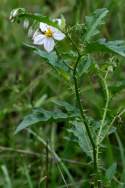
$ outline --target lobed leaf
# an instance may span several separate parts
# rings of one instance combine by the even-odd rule
[[[112,53],[119,55],[123,57],[125,57],[125,41],[121,40],[111,41],[107,41],[103,39],[101,39],[95,42],[89,43],[88,43],[86,47],[87,53],[99,52],[103,52]]]
[[[80,77],[84,74],[88,73],[90,69],[92,64],[93,64],[92,61],[91,57],[88,53],[87,55],[82,57],[80,62],[78,66],[78,70],[77,73],[79,76]]]
[[[69,80],[70,79],[71,71],[64,61],[59,59],[58,58],[58,57],[55,51],[53,51],[49,53],[40,49],[35,46],[27,44],[25,44],[25,45],[33,50],[34,50],[35,53],[44,59],[47,60],[47,63],[52,66],[53,70],[54,69],[62,76],[67,80]]]
[[[53,100],[53,104],[54,103],[59,106],[64,107],[66,111],[72,113],[77,114],[78,117],[79,115],[79,109],[75,107],[77,106],[74,106],[67,102],[58,100]]]
[[[116,162],[112,164],[106,171],[106,178],[110,181],[111,181],[116,172],[117,168],[117,163]]]
[[[73,132],[71,133],[75,136],[76,140],[76,141],[79,145],[82,150],[86,155],[92,159],[93,159],[92,151],[92,147],[90,141],[88,137],[88,135],[86,131],[86,129],[82,122],[74,121],[72,122],[73,128],[72,128],[68,131]]]
[[[36,13],[32,14],[34,13],[30,13],[28,12],[23,8],[16,8],[18,9],[13,9],[10,14],[10,20],[14,21],[13,22],[20,19],[27,19],[25,18],[30,19],[35,20],[35,21],[47,23],[49,25],[51,25],[57,28],[59,28],[58,24],[52,20],[47,16],[44,16],[40,14]]]
[[[58,120],[58,121],[60,120],[67,119],[68,117],[68,115],[59,110],[57,111],[49,111],[42,109],[37,109],[35,110],[30,114],[24,117],[23,121],[19,124],[15,132],[16,134],[26,128],[37,123],[41,122],[41,123],[43,122],[54,121],[54,122]]]
[[[95,36],[100,33],[100,32],[99,28],[103,25],[101,24],[104,24],[104,19],[108,13],[109,11],[105,8],[101,8],[103,9],[98,9],[94,12],[92,16],[86,16],[85,19],[85,24],[86,30],[85,37],[85,41],[88,42]]]

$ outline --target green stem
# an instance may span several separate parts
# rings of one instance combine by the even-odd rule
[[[97,168],[96,153],[96,148],[93,138],[91,134],[91,132],[89,128],[87,118],[86,120],[86,115],[84,113],[82,105],[80,100],[80,96],[79,91],[77,78],[76,74],[77,66],[80,60],[81,56],[82,55],[78,55],[77,61],[76,61],[73,72],[73,76],[75,88],[75,92],[78,105],[80,110],[80,115],[81,113],[82,120],[84,124],[89,138],[92,146],[93,152],[94,169],[94,170],[96,173],[97,175],[98,168]]]
[[[93,153],[93,157],[94,171],[96,176],[95,177],[94,187],[97,188],[98,186],[98,168],[97,163],[96,150],[96,146],[93,139],[91,132],[89,128],[88,121],[85,114],[84,115],[84,111],[81,103],[79,90],[78,85],[77,74],[76,76],[77,71],[77,67],[81,58],[84,55],[81,55],[79,50],[76,44],[72,39],[68,33],[65,33],[67,38],[72,44],[72,45],[76,50],[78,54],[78,55],[73,71],[73,77],[75,89],[75,92],[77,103],[79,107],[80,112],[83,123],[85,127],[90,141],[92,146]]]
[[[108,110],[109,102],[109,98],[110,100],[109,96],[109,92],[107,83],[106,78],[107,80],[108,71],[108,69],[104,78],[100,75],[99,76],[103,83],[106,97],[106,101],[104,110],[101,123],[100,128],[98,133],[96,142],[97,150],[97,160],[98,162],[99,154],[99,149],[102,138],[101,137],[102,131],[105,124],[105,121]]]
[[[112,119],[111,123],[109,124],[107,129],[106,130],[106,131],[101,139],[101,143],[103,141],[108,134],[113,125],[117,118],[119,118],[125,113],[125,109],[121,110],[123,111],[117,112],[116,116]]]

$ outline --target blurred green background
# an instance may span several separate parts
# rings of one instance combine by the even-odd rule
[[[72,103],[74,97],[71,84],[66,82],[61,78],[45,63],[30,50],[22,44],[27,40],[27,34],[21,26],[20,24],[11,23],[9,19],[9,15],[12,9],[19,7],[23,7],[30,11],[53,17],[58,17],[62,14],[65,16],[67,24],[84,23],[84,17],[96,9],[104,7],[108,8],[110,11],[106,26],[103,30],[104,35],[110,40],[125,39],[125,4],[124,0],[42,0],[1,0],[0,3],[0,155],[0,187],[10,188],[45,187],[44,180],[46,173],[45,156],[46,150],[43,144],[34,136],[24,131],[24,132],[14,135],[16,127],[23,117],[34,107],[41,106],[54,108],[51,103],[52,98],[65,100]],[[45,125],[42,126],[38,125],[32,128],[46,141],[49,139],[49,143],[62,159],[70,171],[71,174],[78,183],[75,187],[88,187],[82,181],[86,180],[89,169],[85,166],[86,159],[79,147],[73,142],[69,141],[65,138],[68,134],[66,124],[62,123],[57,124]],[[112,74],[110,80],[111,91],[113,96],[111,102],[109,116],[111,117],[117,112],[118,108],[124,107],[125,103],[125,60],[121,59],[118,66]],[[94,77],[87,74],[84,78],[82,85],[84,85],[82,92],[85,104],[91,113],[98,118],[104,105],[105,101],[99,89],[98,82]],[[125,168],[124,153],[124,149],[122,146],[125,142],[124,133],[124,116],[122,121],[116,123],[119,125],[117,136],[113,135],[107,142],[107,149],[105,153],[105,157],[106,165],[110,165],[115,161],[121,161],[121,156],[123,160],[119,164],[118,174],[119,178],[123,172],[123,165]],[[60,171],[54,162],[50,162],[50,172],[49,187],[60,187],[64,184],[60,175]],[[18,149],[33,151],[33,154],[22,154]],[[39,153],[41,157],[36,156],[34,153]],[[117,148],[121,142],[121,150]],[[73,160],[82,162],[80,163],[71,161]],[[117,183],[112,185],[117,187]],[[120,151],[122,155],[118,155]]]

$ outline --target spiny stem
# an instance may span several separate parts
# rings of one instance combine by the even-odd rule
[[[124,109],[119,112],[117,112],[117,113],[114,117],[111,122],[108,126],[107,130],[106,131],[101,139],[101,143],[108,134],[110,130],[117,118],[119,118],[125,113],[125,109]]]
[[[76,61],[73,72],[73,76],[75,88],[75,92],[78,105],[80,110],[80,115],[81,113],[82,120],[84,124],[89,138],[92,146],[93,152],[94,167],[94,171],[96,172],[96,175],[98,171],[96,157],[96,147],[93,139],[92,136],[91,132],[88,125],[88,122],[84,113],[82,105],[80,100],[80,96],[79,91],[77,78],[76,74],[77,66],[80,60],[81,56],[82,55],[78,55],[77,61]]]
[[[99,154],[100,141],[102,141],[101,136],[102,130],[104,126],[107,113],[109,104],[109,93],[108,86],[106,81],[108,73],[108,69],[104,78],[100,75],[99,76],[103,83],[106,97],[106,101],[104,110],[101,123],[100,128],[98,133],[96,142],[97,150],[97,160],[98,162]]]
[[[96,150],[96,146],[93,139],[91,132],[89,128],[88,121],[86,118],[86,114],[85,116],[82,105],[80,99],[80,95],[78,86],[77,75],[76,76],[77,71],[77,67],[81,58],[84,55],[81,55],[79,50],[77,46],[69,35],[68,33],[65,33],[67,38],[72,44],[72,45],[76,50],[78,54],[78,55],[73,71],[73,77],[75,89],[75,92],[76,98],[79,108],[83,123],[84,123],[88,136],[92,146],[93,154],[93,161],[95,174],[96,174],[95,180],[94,184],[95,183],[94,187],[97,188],[98,186],[98,168],[97,163]]]

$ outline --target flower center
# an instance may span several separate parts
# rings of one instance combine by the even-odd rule
[[[53,33],[49,27],[46,32],[45,30],[45,36],[50,37],[54,36],[53,35]]]

